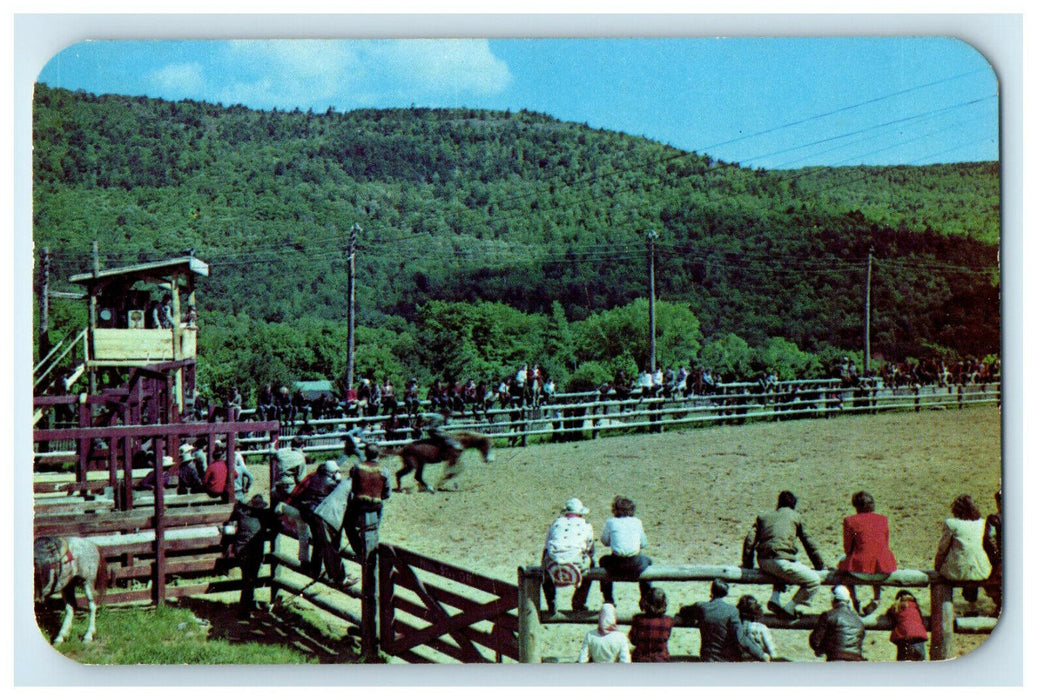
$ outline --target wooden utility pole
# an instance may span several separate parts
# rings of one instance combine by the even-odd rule
[[[49,329],[49,296],[50,262],[49,247],[44,247],[42,253],[41,271],[42,275],[40,293],[40,310],[38,344],[39,359],[45,357],[51,350],[48,333]]]
[[[362,230],[359,224],[355,222],[350,231],[348,255],[348,285],[347,298],[348,312],[346,383],[346,391],[354,387],[354,360],[355,328],[355,260],[357,236]]]
[[[659,237],[655,231],[651,230],[647,233],[648,249],[648,272],[649,294],[649,345],[650,349],[649,362],[649,372],[652,373],[656,371],[655,318],[655,279],[654,246],[655,240]]]
[[[92,241],[92,271],[95,281],[91,287],[88,324],[89,330],[89,345],[93,353],[94,343],[94,332],[97,322],[97,279],[100,273],[99,253],[97,240]],[[85,356],[83,361],[88,364],[89,390],[91,395],[97,394],[97,379],[95,367],[89,363],[89,358]]]
[[[866,289],[864,315],[864,342],[863,377],[869,376],[870,370],[870,323],[871,301],[871,282],[873,251],[872,245],[867,258],[866,280],[865,289]]]

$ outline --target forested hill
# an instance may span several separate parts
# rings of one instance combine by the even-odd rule
[[[892,359],[922,353],[925,345],[980,355],[999,350],[997,250],[999,242],[999,170],[997,162],[913,167],[856,167],[771,171],[747,169],[634,136],[559,121],[545,115],[461,109],[358,110],[346,113],[258,111],[236,106],[71,92],[37,85],[34,108],[34,239],[51,248],[57,280],[89,268],[91,241],[97,240],[103,266],[171,256],[190,248],[213,269],[201,290],[202,313],[213,319],[243,313],[257,321],[281,323],[344,319],[347,280],[345,251],[351,225],[359,223],[357,267],[360,324],[404,328],[419,321],[419,310],[427,301],[501,301],[523,312],[550,314],[556,300],[570,322],[647,296],[646,232],[656,230],[658,298],[685,304],[697,315],[704,339],[735,334],[753,346],[781,336],[810,352],[828,347],[861,348],[864,283],[868,252],[874,250],[874,348]]]

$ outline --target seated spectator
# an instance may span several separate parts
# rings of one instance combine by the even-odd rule
[[[636,508],[634,502],[622,496],[616,496],[612,505],[613,516],[606,521],[600,538],[603,545],[610,548],[610,553],[599,558],[599,565],[606,569],[607,577],[599,583],[604,603],[615,603],[613,592],[613,579],[636,580],[641,573],[652,564],[652,560],[639,552],[648,544],[641,520],[634,516]],[[643,598],[650,588],[650,584],[639,580],[639,591]]]
[[[203,484],[205,492],[212,497],[221,497],[226,493],[227,481],[229,471],[228,466],[224,458],[224,449],[220,447],[215,447],[213,456],[215,460],[208,466],[203,478]],[[234,468],[232,474],[234,480],[237,477]]]
[[[983,582],[989,577],[991,569],[990,561],[983,546],[986,523],[969,495],[961,495],[951,504],[951,512],[954,517],[945,520],[934,563],[935,570],[946,579],[952,582]],[[962,587],[964,599],[975,605],[978,597],[978,586],[973,584]]]
[[[778,658],[776,648],[769,628],[762,622],[763,612],[760,604],[753,595],[742,595],[737,603],[737,607],[741,623],[742,632],[748,643],[740,647],[742,660],[771,661]]]
[[[837,570],[856,574],[879,575],[883,578],[898,568],[894,555],[889,548],[889,526],[887,517],[874,512],[875,504],[873,497],[867,491],[859,491],[853,495],[851,502],[857,513],[845,518],[843,522],[843,545],[846,556],[837,564]],[[873,599],[861,610],[861,615],[869,615],[879,606],[881,591],[880,585],[873,585]],[[860,611],[854,585],[849,585],[854,610]]]
[[[747,642],[743,634],[738,609],[724,600],[729,591],[728,583],[716,578],[712,583],[710,591],[711,599],[706,602],[700,602],[680,608],[677,618],[691,624],[695,623],[699,626],[701,641],[700,660],[704,662],[734,662],[741,660],[741,646],[747,646],[749,655],[756,656],[760,654],[760,650]]]
[[[796,510],[797,498],[791,491],[784,491],[779,493],[776,511],[760,514],[750,529],[744,542],[741,566],[748,568],[753,567],[756,552],[758,568],[778,581],[768,603],[768,608],[784,619],[793,619],[806,612],[820,585],[818,570],[823,568],[823,561],[814,542],[805,530],[799,514]],[[782,605],[781,596],[787,583],[798,585],[798,589],[790,601]],[[815,570],[797,560],[799,542],[805,550]]]
[[[832,608],[819,616],[809,638],[809,645],[817,656],[825,656],[827,661],[864,661],[862,646],[865,633],[864,623],[852,608],[850,594],[845,586],[836,586],[833,590]]]
[[[542,557],[543,578],[542,587],[549,612],[555,614],[557,587],[575,587],[571,603],[572,611],[585,611],[591,581],[583,578],[592,565],[594,554],[594,538],[592,525],[584,518],[590,511],[578,498],[570,498],[559,515],[549,528]]]
[[[999,489],[995,494],[995,500],[997,511],[987,517],[983,545],[991,565],[991,572],[986,584],[983,588],[995,603],[995,609],[991,615],[999,616],[1002,599],[1002,532],[1001,509],[1002,495]]]
[[[631,663],[631,658],[627,636],[617,629],[615,609],[612,604],[604,604],[599,614],[597,629],[587,633],[579,654],[578,663]]]
[[[668,643],[674,623],[674,619],[666,615],[667,605],[667,597],[663,590],[657,587],[650,587],[642,597],[639,605],[641,613],[634,616],[628,636],[631,643],[635,648],[631,656],[633,662],[664,662],[669,661]]]

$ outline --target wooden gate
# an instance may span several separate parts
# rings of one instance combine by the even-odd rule
[[[518,615],[518,586],[493,579],[393,546],[381,544],[378,550],[380,645],[384,652],[414,663],[438,663],[439,659],[420,653],[419,646],[462,662],[484,663],[518,659]]]

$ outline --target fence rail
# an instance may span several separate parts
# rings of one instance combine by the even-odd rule
[[[822,585],[868,585],[909,588],[918,587],[931,589],[931,604],[929,620],[930,640],[930,658],[935,661],[954,658],[954,634],[959,633],[987,633],[994,628],[997,619],[980,617],[956,619],[953,606],[953,589],[961,584],[945,580],[934,571],[899,570],[880,580],[869,581],[834,570],[817,572]],[[523,663],[541,663],[539,633],[542,624],[590,624],[597,619],[597,612],[558,612],[554,614],[540,610],[543,569],[539,566],[524,566],[518,568],[518,619],[519,661]],[[654,565],[646,568],[636,580],[648,582],[663,581],[709,581],[720,579],[733,583],[772,585],[777,581],[758,570],[732,566],[702,565]],[[763,620],[767,627],[781,629],[812,629],[817,617],[803,616],[794,621],[783,620],[769,613]],[[608,578],[605,570],[595,566],[585,573],[584,579],[601,580]],[[875,619],[866,625],[867,629],[876,630],[891,629]],[[624,615],[617,618],[621,624],[630,624],[631,617]]]

